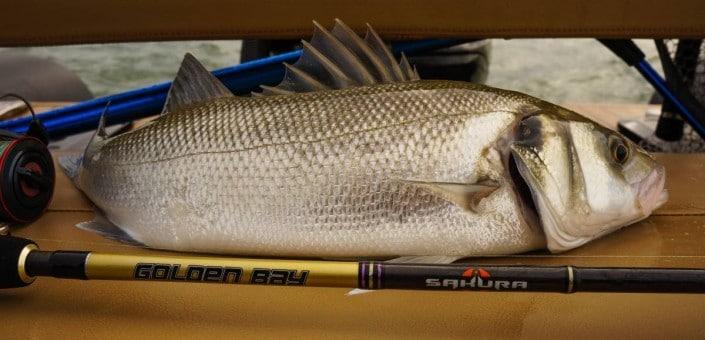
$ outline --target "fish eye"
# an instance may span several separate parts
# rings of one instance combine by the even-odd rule
[[[629,159],[630,153],[629,148],[624,141],[619,138],[610,138],[610,152],[613,160],[617,163],[621,165],[625,163]]]

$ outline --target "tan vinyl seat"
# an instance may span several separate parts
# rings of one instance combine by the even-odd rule
[[[269,287],[160,282],[83,281],[39,278],[30,287],[0,291],[0,338],[213,338],[272,337],[369,338],[411,338],[422,337],[455,338],[702,338],[705,333],[705,295],[602,293],[578,293],[570,295],[555,293],[383,291],[352,297],[345,296],[347,288]],[[473,260],[479,264],[681,267],[705,268],[705,191],[701,190],[705,177],[705,155],[675,155],[661,154],[656,156],[667,168],[670,200],[650,218],[569,252],[556,255],[539,253]],[[92,219],[90,205],[63,174],[58,174],[54,199],[47,213],[34,224],[13,231],[15,235],[35,240],[45,250],[87,250],[122,253],[154,254],[159,252],[124,245],[74,227],[76,223]],[[586,105],[569,106],[612,127],[615,112],[642,115],[646,107],[640,105]]]
[[[146,282],[76,281],[40,278],[32,286],[0,291],[0,338],[240,338],[244,337],[397,338],[437,337],[442,338],[705,338],[705,295],[587,293],[567,295],[553,293],[384,291],[346,298],[346,289],[242,286]],[[385,38],[466,37],[705,37],[705,3],[701,0],[523,0],[439,0],[335,1],[149,0],[75,0],[65,1],[13,0],[0,11],[0,46],[16,46],[102,42],[195,39],[290,38],[305,36],[311,33],[311,19],[330,25],[336,16],[360,30],[369,21]],[[652,217],[571,252],[555,256],[536,254],[477,259],[478,263],[609,266],[705,267],[705,172],[705,155],[661,155],[657,157],[667,166],[670,201]],[[65,249],[139,253],[153,252],[119,244],[73,227],[75,223],[92,218],[86,200],[60,175],[51,209],[34,224],[13,231],[15,235],[33,239],[45,250]],[[645,108],[641,105],[630,111],[641,116]],[[581,113],[588,113],[589,106],[583,106]]]
[[[390,0],[382,1],[338,0],[334,1],[306,0],[293,1],[189,0],[172,1],[168,0],[79,0],[47,2],[36,0],[10,0],[0,12],[0,46],[163,40],[264,38],[297,38],[311,34],[311,20],[317,20],[325,25],[331,25],[336,16],[360,31],[368,21],[386,38],[453,37],[631,37],[651,38],[660,37],[705,37],[705,3],[701,0],[524,0],[520,1],[512,0]]]

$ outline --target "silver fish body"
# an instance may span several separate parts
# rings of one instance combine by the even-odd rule
[[[381,39],[370,27],[364,40],[338,20],[331,32],[317,24],[310,43],[304,43],[299,61],[286,67],[282,82],[252,97],[236,97],[192,56],[187,54],[168,93],[163,115],[138,130],[106,139],[102,123],[80,161],[65,162],[67,173],[98,208],[96,220],[79,226],[122,240],[127,240],[151,247],[171,250],[254,255],[335,257],[376,257],[401,256],[425,262],[447,262],[459,257],[516,253],[541,248],[556,252],[569,250],[646,217],[666,200],[664,169],[649,154],[622,136],[568,110],[523,94],[462,82],[421,80],[404,56],[399,64]]]
[[[142,128],[105,141],[84,162],[76,184],[112,222],[137,241],[149,247],[186,251],[236,254],[345,257],[356,256],[445,255],[460,256],[517,253],[547,246],[541,227],[522,205],[507,169],[508,143],[518,122],[526,115],[526,108],[542,102],[525,95],[462,82],[438,81],[413,81],[282,96],[215,99],[166,114]],[[431,190],[423,183],[477,183],[492,182],[499,188],[470,208]]]

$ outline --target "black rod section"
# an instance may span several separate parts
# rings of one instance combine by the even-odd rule
[[[395,264],[379,263],[380,283],[376,283],[374,276],[369,279],[367,286],[360,288],[378,289],[468,290],[473,291],[515,291],[538,292],[623,292],[646,293],[705,293],[705,269],[643,268],[600,268],[565,266],[524,266],[462,265],[458,264],[444,265]]]
[[[86,260],[89,252],[81,251],[33,251],[28,254],[25,263],[26,273],[31,276],[49,276],[58,278],[87,279],[85,272]]]
[[[646,268],[575,268],[575,291],[592,292],[638,292],[661,293],[705,293],[705,270],[697,269],[668,269]]]

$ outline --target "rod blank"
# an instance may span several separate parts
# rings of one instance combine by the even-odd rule
[[[39,251],[33,241],[11,236],[0,236],[0,288],[22,287],[32,283],[36,277],[47,276],[67,279],[147,281],[159,281],[277,286],[298,286],[341,287],[367,289],[388,289],[464,291],[556,292],[563,293],[586,292],[691,293],[705,293],[705,269],[580,267],[568,266],[506,266],[456,263],[443,265],[435,264],[415,264],[368,261],[359,262],[285,259],[238,258],[190,255],[133,255],[78,251]]]

